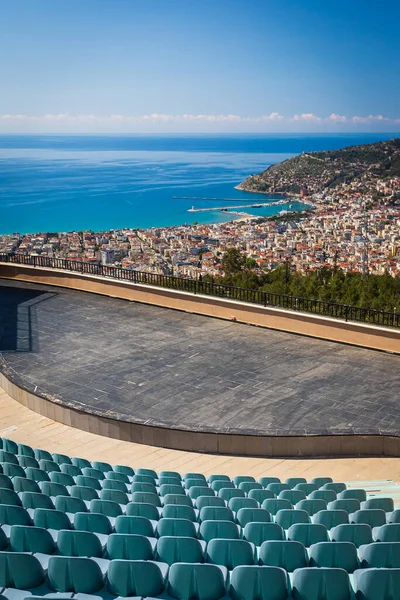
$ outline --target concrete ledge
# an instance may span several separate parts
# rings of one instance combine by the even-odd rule
[[[182,311],[274,329],[287,332],[383,351],[400,354],[400,331],[392,329],[334,319],[317,315],[249,304],[241,302],[179,291],[84,274],[41,267],[36,267],[6,263],[0,263],[0,278],[4,278],[69,288]]]

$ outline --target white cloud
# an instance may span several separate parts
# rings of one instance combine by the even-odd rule
[[[322,118],[312,113],[305,113],[298,115],[299,114],[294,115],[293,120],[298,121],[317,122],[321,122]]]
[[[381,115],[369,115],[365,117],[356,116],[352,117],[352,121],[356,123],[366,123],[384,121],[390,121],[390,119]],[[396,119],[394,119],[394,122],[396,122]]]
[[[345,116],[334,113],[332,113],[327,119],[333,122],[340,123],[347,122],[347,117]]]

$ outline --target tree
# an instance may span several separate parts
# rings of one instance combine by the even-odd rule
[[[223,270],[226,276],[234,275],[241,272],[245,265],[246,261],[246,257],[241,253],[239,249],[235,248],[228,248],[224,254],[222,258],[221,263]]]

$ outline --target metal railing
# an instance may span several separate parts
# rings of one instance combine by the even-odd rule
[[[166,275],[138,271],[116,267],[94,264],[72,260],[14,254],[0,254],[0,262],[41,267],[105,277],[140,284],[149,285],[191,293],[235,300],[262,306],[281,308],[292,311],[302,312],[344,320],[358,322],[380,326],[400,328],[400,313],[390,312],[335,303],[274,293],[261,290],[255,290]]]

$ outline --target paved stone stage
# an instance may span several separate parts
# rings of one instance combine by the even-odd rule
[[[400,433],[400,358],[392,355],[184,313],[91,294],[46,286],[0,280],[0,351],[3,357],[2,370],[17,383],[36,393],[63,400],[66,404],[98,414],[135,422],[185,429],[275,435],[298,435],[304,433]]]

